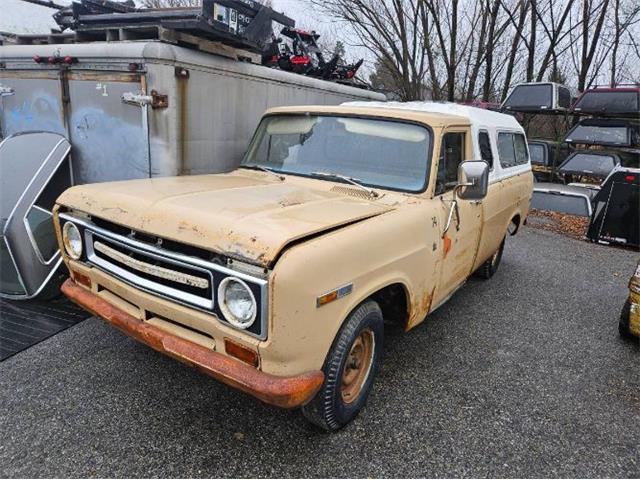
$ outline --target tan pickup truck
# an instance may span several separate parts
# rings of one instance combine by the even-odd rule
[[[487,279],[494,274],[500,262],[506,236],[516,232],[527,216],[533,181],[524,131],[513,117],[474,108],[434,103],[364,103],[330,107],[298,107],[269,110],[261,121],[240,168],[224,174],[129,181],[73,187],[60,196],[54,217],[60,245],[71,276],[62,289],[69,298],[134,338],[266,403],[287,408],[301,407],[307,419],[327,430],[336,430],[354,418],[365,403],[382,360],[385,320],[411,330],[450,297],[475,272]]]

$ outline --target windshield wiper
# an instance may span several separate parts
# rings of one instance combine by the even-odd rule
[[[270,174],[274,176],[280,180],[281,181],[285,181],[286,177],[277,173],[277,172],[270,168],[255,164],[251,164],[247,165],[240,165],[240,168],[243,168],[255,170],[259,170]]]
[[[359,179],[339,174],[334,173],[322,172],[312,172],[311,175],[320,177],[337,179],[342,180],[359,188],[367,192],[371,198],[375,198],[379,197],[378,192],[364,186]]]

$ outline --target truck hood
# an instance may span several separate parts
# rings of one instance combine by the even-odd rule
[[[284,182],[277,182],[254,172],[237,171],[229,174],[178,177],[97,184],[74,187],[66,191],[58,200],[60,204],[138,231],[217,252],[241,260],[266,267],[270,265],[287,245],[298,240],[384,213],[392,209],[390,206],[329,191],[317,190]]]

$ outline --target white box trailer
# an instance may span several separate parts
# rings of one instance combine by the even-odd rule
[[[330,105],[352,100],[384,100],[383,95],[362,89],[285,72],[159,41],[144,41],[0,46],[0,158],[0,171],[3,183],[12,183],[12,176],[33,179],[24,195],[11,196],[8,189],[1,195],[0,244],[0,297],[25,299],[38,296],[53,277],[60,261],[57,251],[50,256],[49,235],[54,236],[50,213],[55,199],[68,185],[132,179],[225,172],[237,166],[264,111],[270,107],[307,104]],[[60,141],[46,137],[57,148],[64,139],[70,144],[70,156],[62,161],[56,153],[31,152],[30,145],[46,138],[34,133],[33,141],[24,138],[30,132],[47,132],[59,135]],[[22,163],[19,157],[38,154],[38,160]],[[54,167],[44,167],[46,162],[55,162]],[[3,279],[12,279],[10,288]],[[44,171],[51,171],[51,175],[40,175]]]
[[[330,105],[356,99],[380,100],[382,95],[370,91],[302,76],[230,59],[157,41],[136,41],[51,45],[17,45],[0,47],[0,84],[4,91],[0,105],[0,134],[5,138],[16,133],[39,130],[58,133],[68,138],[72,146],[74,182],[85,183],[149,177],[218,172],[231,169],[238,163],[263,112],[273,106],[311,104]],[[49,64],[50,56],[57,63]]]

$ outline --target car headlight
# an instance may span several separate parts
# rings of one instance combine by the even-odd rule
[[[218,297],[219,307],[227,321],[233,326],[240,329],[247,329],[253,325],[257,316],[257,304],[253,293],[245,282],[235,277],[226,277],[220,284],[218,288]]]
[[[67,221],[63,227],[63,242],[66,252],[72,259],[77,260],[81,258],[83,251],[83,244],[80,231],[74,223]]]

